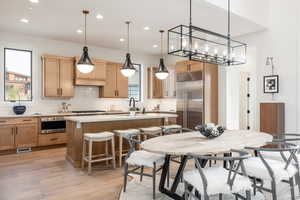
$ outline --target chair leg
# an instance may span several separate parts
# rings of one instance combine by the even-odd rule
[[[111,140],[111,145],[112,159],[112,163],[114,170],[116,167],[116,163],[115,148],[115,142],[114,135]]]
[[[294,185],[294,181],[292,176],[289,180],[290,187],[291,193],[291,199],[294,200],[295,200],[295,196]]]
[[[250,190],[247,190],[246,193],[246,200],[251,200],[251,194]]]
[[[124,192],[126,192],[127,183],[128,169],[128,165],[126,162],[124,169],[124,182],[123,186],[124,184],[123,191]]]
[[[219,200],[222,200],[223,198],[223,196],[220,192],[219,196]]]
[[[255,197],[256,194],[256,178],[254,178],[253,181],[253,193]]]
[[[157,198],[156,197],[156,163],[153,163],[153,174],[152,172],[153,180],[153,199]]]
[[[297,186],[298,186],[298,191],[300,194],[300,173],[298,172],[297,172],[295,177]]]
[[[123,148],[122,150],[123,144],[123,139],[122,135],[119,135],[119,167],[123,166],[122,165],[122,158]]]
[[[88,158],[88,175],[92,174],[91,173],[92,167],[92,145],[93,143],[90,139],[89,143],[89,147]]]
[[[105,141],[105,157],[108,157],[108,141]],[[105,161],[106,165],[107,166],[108,166],[109,162],[108,160]]]
[[[189,195],[188,186],[185,180],[184,182],[184,199],[187,200],[188,200]]]
[[[141,172],[140,177],[140,181],[141,183],[143,179],[144,167],[145,166],[141,166]]]
[[[167,173],[167,187],[169,187],[170,181],[170,165]]]
[[[271,184],[272,190],[271,188],[272,194],[272,198],[273,200],[277,200],[277,193],[276,184],[275,180],[272,180]]]
[[[84,159],[86,155],[86,142],[84,138],[83,143],[83,148],[82,157],[81,168],[84,169],[85,165],[85,160]]]

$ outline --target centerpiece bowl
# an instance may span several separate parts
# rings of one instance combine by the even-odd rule
[[[202,135],[210,139],[212,139],[218,137],[223,134],[226,129],[225,127],[218,125],[212,124],[214,123],[208,123],[210,124],[198,125],[194,128],[199,131]]]

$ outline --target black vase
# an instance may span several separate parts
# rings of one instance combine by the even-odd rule
[[[16,115],[20,115],[24,114],[26,110],[26,106],[18,105],[19,106],[15,106],[14,105],[13,110]]]

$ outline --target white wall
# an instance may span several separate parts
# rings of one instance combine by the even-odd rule
[[[269,20],[268,15],[269,17],[269,11],[268,9],[270,5],[270,2],[273,2],[273,0],[231,0],[231,11],[235,14],[245,18],[257,24],[268,27]],[[209,3],[227,10],[227,0],[204,0]]]
[[[98,95],[99,90],[98,87],[88,87],[84,86],[78,87],[76,86],[74,98],[64,100],[58,99],[42,98],[42,71],[41,56],[44,54],[50,54],[66,56],[79,56],[82,51],[82,44],[58,41],[34,37],[10,33],[0,32],[0,77],[4,77],[4,61],[3,48],[6,47],[33,50],[33,102],[27,104],[28,113],[41,112],[55,112],[59,110],[62,102],[67,102],[72,104],[71,109],[75,110],[78,109],[102,109],[106,110],[112,108],[122,110],[127,110],[128,106],[128,101],[123,99],[103,99],[98,98],[99,94]],[[125,52],[118,50],[89,46],[89,51],[91,56],[117,62],[123,62],[125,56]],[[147,91],[145,74],[147,70],[144,70],[144,77],[143,81],[144,85],[144,100],[143,104],[149,109],[151,109],[157,104],[161,104],[161,109],[166,110],[175,109],[174,102],[169,103],[167,100],[148,100],[146,97]],[[156,57],[133,53],[132,58],[133,62],[143,65],[144,68],[158,64]],[[0,78],[0,114],[12,114],[12,103],[3,102],[4,88],[4,80]]]
[[[273,56],[275,64],[275,73],[279,75],[280,79],[280,92],[273,97],[275,101],[285,102],[286,106],[285,119],[286,132],[299,132],[299,101],[298,103],[299,95],[299,83],[298,78],[300,74],[298,69],[299,65],[299,53],[298,49],[300,46],[299,39],[299,22],[298,20],[299,16],[298,11],[300,7],[298,0],[289,0],[288,3],[280,0],[272,0],[267,11],[269,14],[269,25],[268,30],[259,33],[251,34],[238,39],[240,39],[245,42],[251,47],[256,48],[255,58],[256,60],[256,64],[257,98],[257,102],[269,101],[272,100],[271,95],[263,93],[263,76],[271,73],[271,68],[265,66],[267,56]],[[256,116],[259,121],[259,111]]]

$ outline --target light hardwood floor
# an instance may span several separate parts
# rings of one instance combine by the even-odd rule
[[[0,156],[0,200],[83,200],[117,200],[122,186],[122,172],[120,168],[114,170],[108,169],[98,170],[94,170],[91,176],[88,176],[86,172],[72,167],[65,159],[66,148],[61,148],[44,150],[27,153],[16,154]]]

